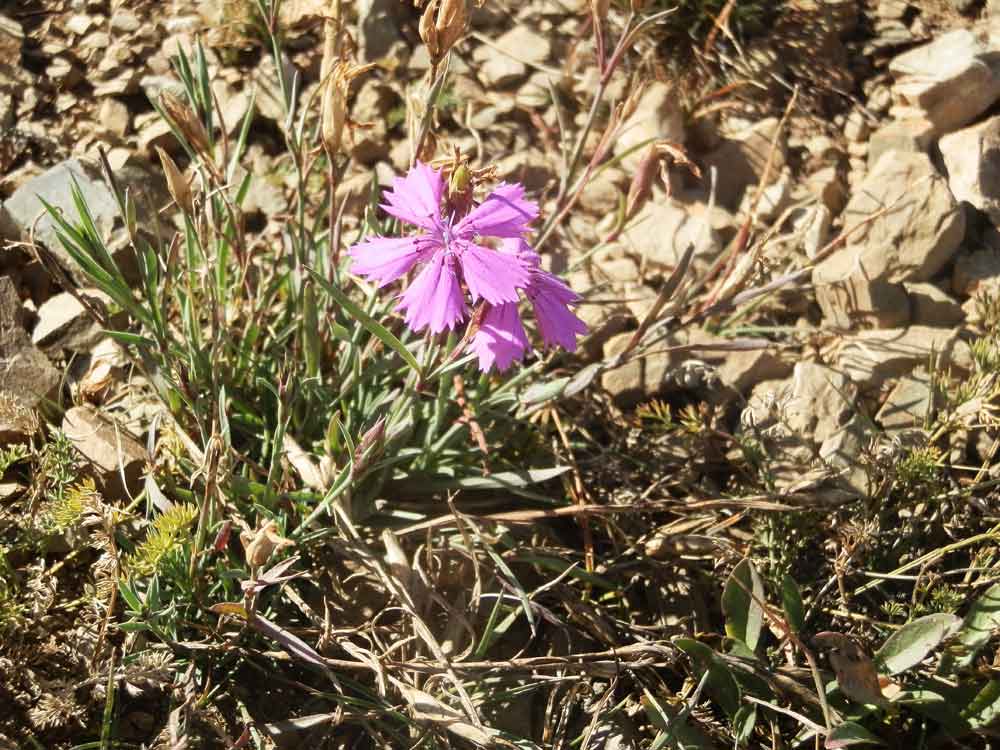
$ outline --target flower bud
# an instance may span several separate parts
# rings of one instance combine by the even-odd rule
[[[168,191],[176,204],[183,212],[189,216],[193,214],[193,201],[190,187],[175,162],[161,147],[157,146],[156,150],[165,175]]]
[[[381,453],[384,447],[386,417],[381,417],[362,437],[355,450],[353,466],[351,473],[353,478],[363,475]]]
[[[631,8],[632,12],[637,13],[641,12],[645,8],[646,4],[646,0],[631,0]]]
[[[469,188],[471,180],[471,173],[466,164],[459,164],[453,171],[450,177],[449,184],[449,194],[459,193],[463,193]]]
[[[649,199],[652,191],[652,186],[657,174],[657,168],[660,162],[660,156],[655,143],[648,146],[639,164],[630,184],[626,202],[625,217],[627,221],[633,219]]]
[[[209,136],[203,123],[191,107],[169,91],[165,91],[160,94],[159,103],[162,110],[192,148],[205,156],[211,156],[211,150]]]
[[[610,5],[610,0],[591,0],[590,4],[593,15],[599,21],[604,20],[607,16]]]
[[[468,19],[466,0],[431,0],[420,19],[418,30],[422,39],[427,46],[433,63],[438,63],[465,32]]]

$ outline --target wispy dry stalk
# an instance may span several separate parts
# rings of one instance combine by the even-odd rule
[[[341,42],[342,30],[341,0],[332,0],[324,25],[324,42],[321,69],[322,95],[320,105],[320,137],[327,159],[329,195],[328,222],[328,237],[333,268],[338,264],[340,251],[337,227],[337,209],[336,193],[338,185],[337,159],[342,149],[344,129],[348,124],[348,99],[351,82],[359,76],[375,67],[374,63],[363,65],[352,64],[344,55]]]

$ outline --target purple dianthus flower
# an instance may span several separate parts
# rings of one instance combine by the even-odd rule
[[[527,231],[527,226],[538,214],[537,204],[523,198],[524,188],[517,184],[501,184],[479,205],[462,217],[441,215],[441,202],[446,185],[441,173],[422,163],[418,163],[405,177],[394,179],[392,189],[385,194],[386,203],[382,207],[387,213],[424,230],[423,234],[405,238],[376,237],[351,247],[352,272],[375,279],[381,287],[399,279],[419,263],[426,264],[404,293],[397,309],[405,312],[406,323],[416,332],[428,327],[434,334],[453,328],[464,320],[468,312],[462,287],[463,281],[474,303],[482,300],[495,305],[518,301],[518,291],[528,283],[528,272],[524,267],[481,243],[483,238],[517,238]]]
[[[523,292],[532,305],[540,336],[547,347],[560,346],[571,352],[576,350],[576,336],[587,333],[587,326],[569,309],[581,298],[555,275],[541,269],[540,258],[523,239],[505,239],[502,244],[503,253],[516,259],[529,273],[529,281]],[[484,371],[495,365],[502,372],[514,361],[521,359],[528,343],[519,315],[517,303],[505,303],[488,309],[478,330],[473,337],[469,348],[479,356],[480,369]]]
[[[416,236],[399,238],[373,237],[352,247],[349,252],[353,260],[352,272],[375,280],[380,287],[392,283],[421,263],[421,270],[401,296],[397,310],[405,313],[405,321],[415,332],[427,328],[435,334],[455,327],[469,316],[466,289],[473,303],[484,307],[468,347],[477,354],[483,372],[495,367],[502,371],[524,356],[529,344],[517,307],[522,292],[533,305],[540,335],[547,346],[559,345],[574,352],[577,335],[587,332],[586,326],[568,308],[580,299],[563,281],[540,268],[540,258],[522,238],[538,214],[537,204],[524,198],[524,187],[518,184],[500,184],[483,202],[462,215],[441,213],[446,184],[441,173],[420,162],[404,177],[395,178],[382,207],[389,214],[424,231]],[[490,237],[500,240],[498,250],[483,242]]]

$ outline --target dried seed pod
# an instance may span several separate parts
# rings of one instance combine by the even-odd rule
[[[652,186],[657,174],[660,158],[656,143],[648,145],[630,184],[626,204],[625,215],[626,221],[635,217],[651,196]]]
[[[269,560],[273,553],[286,547],[295,545],[293,541],[283,537],[277,533],[277,525],[275,521],[269,520],[262,525],[256,532],[252,532],[248,529],[241,532],[240,537],[245,549],[245,556],[247,564],[253,569],[261,567]]]
[[[207,157],[211,157],[211,149],[209,136],[204,124],[191,107],[169,91],[163,91],[159,97],[159,103],[162,110],[192,148]]]
[[[183,212],[189,216],[193,214],[193,199],[190,187],[180,170],[174,161],[161,147],[157,146],[156,150],[165,175],[168,191],[176,204]]]
[[[321,124],[321,140],[329,156],[339,152],[342,141],[343,132],[348,120],[347,113],[347,103],[351,80],[374,67],[374,63],[357,67],[344,60],[339,60],[333,65],[325,84],[322,101]]]
[[[468,20],[466,0],[431,0],[419,21],[419,31],[421,38],[427,46],[433,64],[441,61],[451,48],[462,36],[465,32]]]

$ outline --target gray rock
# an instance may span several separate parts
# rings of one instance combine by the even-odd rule
[[[546,154],[537,148],[530,147],[514,151],[497,162],[498,177],[502,180],[509,182],[520,182],[529,192],[538,193],[545,189],[555,178],[555,172]]]
[[[791,199],[791,175],[787,169],[782,172],[777,181],[771,183],[764,188],[756,205],[756,222],[767,225],[777,219],[788,205]],[[740,217],[750,216],[757,194],[756,189],[746,191],[743,196],[740,207],[737,213]]]
[[[886,20],[900,20],[904,18],[910,6],[909,0],[879,0],[876,10],[876,14],[879,19]]]
[[[863,497],[867,497],[873,488],[868,473],[862,460],[863,453],[874,437],[869,421],[862,414],[856,414],[849,422],[823,442],[819,449],[819,456],[830,468],[836,471],[840,479],[850,490]]]
[[[847,118],[844,128],[844,135],[850,143],[861,143],[866,142],[870,129],[868,121],[864,113],[858,110],[853,110]]]
[[[869,167],[874,166],[885,153],[892,151],[918,153],[926,153],[932,143],[935,133],[933,124],[925,119],[912,117],[899,120],[895,120],[874,131],[869,138],[867,159]]]
[[[78,184],[91,212],[98,230],[105,238],[109,238],[118,215],[118,207],[112,192],[100,179],[98,170],[92,165],[77,159],[72,159],[59,164],[40,175],[27,181],[4,203],[4,207],[23,235],[27,238],[34,227],[34,237],[48,248],[64,267],[78,280],[83,280],[83,273],[62,247],[56,235],[55,223],[45,210],[39,198],[43,199],[60,212],[66,220],[73,224],[79,222],[71,192],[74,179]]]
[[[0,359],[3,365],[0,369],[0,391],[7,392],[22,407],[32,409],[54,390],[60,381],[60,374],[51,364],[45,355],[32,344],[29,336],[23,325],[22,305],[17,290],[9,277],[0,277]]]
[[[395,0],[361,0],[358,4],[358,10],[360,37],[360,51],[362,59],[366,62],[374,62],[386,56],[395,42],[402,40],[400,32],[402,5]]]
[[[50,298],[39,307],[37,313],[38,320],[32,332],[32,343],[47,351],[64,349],[76,352],[84,352],[90,350],[102,336],[102,329],[76,297],[68,292],[63,292]],[[106,308],[111,299],[97,289],[81,289],[80,294],[88,298],[93,305]]]
[[[895,79],[894,91],[901,100],[921,110],[939,134],[946,133],[970,122],[1000,97],[1000,68],[995,53],[999,51],[989,39],[968,29],[957,29],[941,35],[929,43],[903,53],[892,60],[889,69]]]
[[[774,347],[743,350],[712,350],[710,346],[730,343],[702,331],[693,331],[688,339],[688,343],[692,345],[700,344],[710,348],[697,350],[694,355],[714,368],[716,374],[723,385],[742,395],[748,395],[753,387],[762,382],[782,379],[790,375],[794,369],[791,362],[781,356]]]
[[[625,330],[633,319],[630,309],[621,301],[622,295],[614,293],[599,271],[592,268],[593,263],[587,263],[585,267],[579,268],[568,275],[567,282],[572,289],[583,297],[583,301],[573,311],[588,326],[588,333],[581,343],[581,352],[586,359],[597,359],[601,357],[603,348],[610,339]]]
[[[525,79],[529,72],[529,64],[542,64],[551,56],[551,42],[548,38],[538,35],[525,25],[518,24],[498,38],[492,45],[483,44],[474,51],[474,60],[480,64],[477,72],[486,88],[505,88],[519,83]]]
[[[131,115],[126,105],[115,98],[107,97],[101,103],[98,114],[98,126],[121,138],[127,134],[131,123]]]
[[[142,24],[138,16],[132,11],[125,8],[118,8],[113,14],[111,18],[111,28],[119,32],[130,33],[137,31]]]
[[[148,456],[142,445],[119,424],[90,405],[72,407],[64,415],[62,428],[67,437],[84,458],[93,465],[106,488],[113,494],[119,494],[123,489],[136,490]],[[121,481],[123,475],[125,480],[124,488]]]
[[[720,204],[728,208],[737,208],[748,185],[759,184],[764,177],[765,168],[773,142],[775,147],[768,181],[778,180],[786,164],[787,150],[784,133],[779,134],[780,120],[772,117],[760,121],[738,132],[732,134],[718,147],[705,157],[704,162],[706,170],[712,167],[717,169],[716,195]]]
[[[888,152],[879,161],[854,192],[844,211],[844,225],[851,228],[881,210],[891,208],[853,233],[849,239],[848,251],[853,253],[870,278],[894,281],[925,281],[936,275],[953,256],[964,236],[965,220],[944,179],[938,173],[926,155],[909,153]]]
[[[945,135],[940,139],[939,144],[948,176],[948,183],[956,200],[965,201],[986,214],[994,224],[1000,224],[1000,116],[995,116],[985,121]]]
[[[616,404],[621,408],[629,408],[642,401],[656,396],[664,389],[670,375],[686,361],[692,358],[690,354],[681,354],[675,351],[669,351],[669,343],[664,348],[644,355],[628,359],[617,367],[602,372],[601,380],[602,388],[609,393]],[[633,336],[633,332],[624,332],[611,338],[604,344],[604,359],[610,360],[623,351]]]
[[[858,390],[845,375],[837,370],[812,362],[797,362],[794,368],[782,412],[783,423],[790,429],[803,437],[807,437],[817,444],[821,444],[838,431],[853,416]]]
[[[716,206],[710,216],[708,205],[699,201],[686,203],[673,199],[648,202],[623,232],[622,243],[631,252],[640,257],[653,269],[667,271],[675,268],[690,244],[695,247],[691,265],[697,271],[704,271],[712,264],[722,251],[725,242],[735,234],[737,228],[735,218],[726,210]]]
[[[647,87],[639,99],[635,111],[623,124],[619,136],[615,141],[613,149],[616,156],[622,157],[622,166],[630,175],[642,159],[644,149],[640,148],[627,155],[624,154],[645,142],[653,140],[665,140],[683,144],[686,137],[684,128],[683,115],[676,89],[670,85],[660,82],[654,82]]]
[[[908,328],[868,331],[863,331],[844,338],[836,344],[836,359],[838,367],[861,388],[877,388],[888,379],[909,373],[917,366],[926,364],[933,355],[942,367],[953,366],[956,371],[967,369],[971,366],[971,354],[967,343],[960,340],[955,330],[922,326],[912,326]]]
[[[169,154],[176,154],[181,152],[182,147],[167,122],[159,117],[153,118],[140,126],[140,118],[136,117],[136,126],[139,131],[138,136],[139,149],[151,158],[156,158],[156,149],[161,148]]]
[[[517,24],[498,38],[495,44],[499,49],[528,63],[539,64],[545,63],[551,56],[551,38],[536,33],[528,26],[524,24]]]
[[[9,392],[0,391],[0,445],[8,445],[14,443],[24,443],[33,435],[39,431],[39,420],[33,409],[26,407],[16,400]],[[0,500],[6,497],[3,488],[3,484],[0,484]]]
[[[817,204],[794,210],[790,218],[792,226],[792,231],[798,241],[800,247],[809,259],[814,259],[820,250],[826,246],[830,238],[832,218],[831,211],[826,205]]]
[[[93,93],[96,97],[130,95],[138,92],[140,78],[138,69],[130,67],[116,69],[96,82]]]
[[[524,63],[517,59],[491,49],[489,55],[484,58],[478,71],[484,85],[490,88],[505,88],[515,85],[525,78],[528,70]]]
[[[288,202],[284,190],[280,184],[276,184],[268,178],[267,173],[258,173],[252,178],[242,207],[244,212],[249,214],[259,212],[270,218],[285,212],[288,208]]]
[[[608,170],[597,175],[586,184],[580,196],[579,203],[584,210],[598,216],[604,216],[613,212],[618,208],[619,202],[622,198],[623,192],[620,186],[622,174],[615,170]]]
[[[958,255],[952,272],[952,289],[958,296],[973,296],[984,286],[995,290],[1000,282],[1000,253],[989,249],[985,249],[972,252],[964,252]]]
[[[45,246],[73,279],[82,284],[87,283],[87,277],[63,248],[57,237],[55,223],[45,210],[40,200],[44,199],[72,225],[79,224],[79,219],[71,191],[74,179],[83,194],[97,230],[108,245],[125,276],[130,279],[135,274],[135,263],[132,251],[116,240],[116,227],[120,225],[118,205],[110,188],[104,182],[97,167],[90,162],[75,158],[63,162],[24,182],[3,205],[20,234],[27,238],[33,230],[34,238]],[[115,175],[117,179],[132,192],[141,207],[146,199],[157,208],[163,205],[162,181],[144,168],[129,164]]]
[[[257,112],[263,117],[279,124],[283,124],[285,117],[285,108],[278,70],[272,55],[264,55],[252,74],[253,86],[255,93],[254,101]],[[287,57],[282,54],[281,61],[281,72],[289,89],[296,73],[295,67]]]
[[[836,166],[826,166],[809,175],[806,179],[805,186],[828,210],[831,215],[836,216],[843,210],[848,198],[847,187],[843,176]]]
[[[963,322],[965,318],[965,313],[960,305],[956,300],[933,284],[925,282],[904,283],[910,304],[912,322],[917,325],[951,328]]]
[[[912,372],[901,377],[890,392],[876,416],[876,420],[888,431],[903,430],[915,427],[922,428],[933,416],[933,410],[936,405],[935,395],[930,376],[925,368],[917,368]]]
[[[817,299],[825,319],[839,328],[852,328],[858,325],[866,327],[891,328],[906,324],[911,320],[910,303],[904,285],[877,278],[871,278],[862,267],[857,266],[858,256],[844,252],[835,254],[815,267],[812,278]]]
[[[360,163],[367,166],[388,157],[391,139],[388,134],[387,116],[393,108],[401,105],[401,100],[393,88],[378,80],[370,78],[361,85],[355,97],[351,112],[352,119],[359,123],[364,123],[367,127],[355,131],[355,137],[351,151],[352,157]]]

